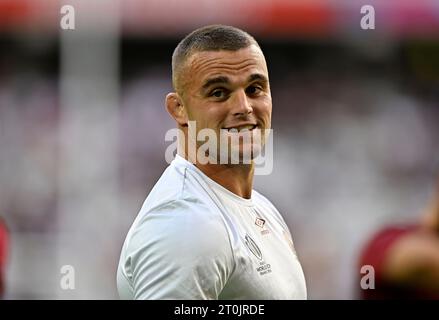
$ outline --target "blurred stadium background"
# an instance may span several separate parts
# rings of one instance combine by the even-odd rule
[[[171,89],[170,60],[173,49],[182,36],[198,26],[214,23],[232,24],[248,31],[260,42],[268,61],[273,95],[274,171],[270,176],[257,177],[255,188],[266,194],[278,206],[290,227],[306,275],[309,299],[355,299],[358,287],[356,261],[361,247],[370,234],[385,224],[416,219],[430,195],[439,166],[439,2],[434,0],[343,1],[233,0],[214,1],[116,0],[65,1],[45,0],[0,0],[0,214],[11,229],[11,247],[7,272],[6,299],[117,299],[115,274],[122,242],[145,197],[165,167],[165,132],[174,125],[164,108],[164,96]],[[60,30],[60,7],[65,4],[75,7],[75,30]],[[373,5],[376,13],[376,30],[362,30],[360,7],[366,4]],[[62,265],[75,267],[75,290],[61,290]]]

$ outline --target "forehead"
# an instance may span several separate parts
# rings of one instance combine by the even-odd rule
[[[265,59],[261,50],[255,45],[235,51],[206,51],[194,53],[187,61],[187,76],[189,76],[189,82],[201,83],[214,76],[226,76],[232,79],[246,78],[253,73],[257,73],[265,75],[268,79],[268,73]]]

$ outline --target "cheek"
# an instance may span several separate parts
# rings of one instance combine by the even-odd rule
[[[257,104],[257,108],[256,109],[260,117],[267,118],[271,119],[272,107],[271,98],[266,97],[268,98],[261,100],[259,104]]]
[[[227,105],[226,105],[222,103],[214,103],[208,102],[203,105],[203,111],[207,120],[208,121],[212,122],[221,121],[225,116],[226,118],[228,110]]]
[[[227,109],[217,104],[202,103],[195,105],[196,104],[191,105],[190,120],[197,121],[197,127],[202,128],[211,127],[215,127],[222,123],[227,115],[226,111]]]
[[[205,117],[206,111],[203,104],[199,101],[196,99],[188,99],[188,101],[186,105],[186,108],[189,120],[192,121],[203,122]]]

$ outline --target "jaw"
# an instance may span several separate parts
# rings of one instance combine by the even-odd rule
[[[266,129],[260,129],[261,125],[258,123],[255,127],[250,130],[244,129],[240,131],[235,130],[215,129],[210,127],[202,128],[190,126],[182,128],[184,135],[184,145],[186,154],[192,155],[193,160],[201,156],[209,159],[209,163],[226,164],[232,165],[237,164],[251,164],[253,159],[260,155],[264,147],[266,139]],[[188,150],[191,145],[195,148],[195,152]],[[211,135],[199,134],[203,132],[210,132]],[[189,142],[194,140],[195,143]]]

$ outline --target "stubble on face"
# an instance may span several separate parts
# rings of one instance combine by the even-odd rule
[[[197,126],[196,131],[206,128],[212,128],[219,136],[221,128],[234,125],[239,122],[253,122],[257,120],[261,130],[268,129],[271,127],[271,97],[268,79],[268,72],[265,59],[259,47],[253,45],[246,48],[235,51],[216,51],[196,52],[191,55],[180,69],[180,73],[177,78],[179,79],[178,83],[179,93],[190,121],[195,119]],[[256,107],[255,112],[248,116],[248,119],[235,119],[227,109],[230,108],[230,102],[219,102],[209,98],[203,90],[203,86],[211,79],[222,77],[230,79],[230,87],[239,88],[247,86],[249,76],[257,74],[266,79],[266,88],[263,95],[254,101]],[[262,119],[255,119],[260,116]]]

